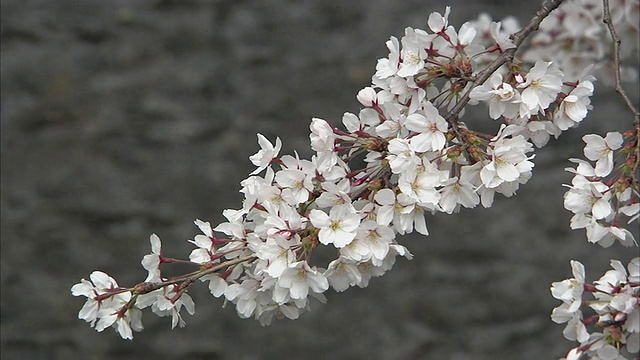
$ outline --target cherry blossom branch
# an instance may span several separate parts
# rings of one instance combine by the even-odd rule
[[[488,80],[491,75],[504,64],[513,60],[516,51],[528,36],[539,28],[540,23],[554,10],[559,7],[563,0],[546,0],[527,25],[517,32],[512,35],[511,39],[515,47],[506,50],[496,59],[483,70],[476,74],[474,84],[476,86],[481,85]],[[464,94],[454,107],[443,117],[456,128],[457,120],[458,115],[470,100],[470,94],[474,87],[470,87]]]
[[[448,24],[449,6],[443,14],[431,12],[427,23],[432,33],[419,29],[406,28],[401,42],[393,36],[387,43],[389,56],[378,61],[372,83],[355,96],[364,107],[359,114],[345,113],[342,119],[345,132],[316,117],[311,121],[309,138],[316,155],[310,160],[279,154],[283,143],[277,137],[275,145],[258,133],[259,151],[248,158],[257,168],[241,184],[244,198],[241,210],[226,209],[223,214],[228,221],[214,227],[198,219],[194,223],[203,232],[188,241],[197,246],[184,262],[201,265],[196,271],[167,279],[161,277],[160,264],[183,261],[163,257],[159,236],[150,235],[151,251],[140,263],[149,273],[147,279],[131,288],[122,288],[106,273],[96,271],[71,288],[72,295],[88,298],[77,316],[99,331],[113,325],[124,339],[132,339],[132,330],[142,331],[139,310],[150,307],[157,316],[172,316],[172,326],[185,326],[179,310],[194,314],[194,302],[185,291],[197,280],[208,282],[211,294],[235,305],[240,318],[254,317],[266,326],[276,318],[296,319],[309,308],[310,298],[325,302],[324,292],[331,288],[340,292],[354,286],[363,287],[390,269],[398,256],[412,259],[412,255],[395,237],[415,231],[428,236],[425,212],[457,213],[461,208],[490,207],[496,193],[509,197],[532,176],[534,146],[543,147],[551,137],[578,125],[588,114],[595,76],[588,74],[590,68],[566,77],[558,64],[564,54],[568,62],[563,68],[573,70],[569,50],[555,57],[556,44],[548,44],[553,62],[538,54],[524,61],[528,70],[513,62],[516,51],[526,51],[525,40],[543,24],[540,35],[549,38],[550,27],[542,21],[559,7],[552,20],[572,19],[585,14],[601,35],[600,8],[586,14],[571,12],[586,10],[561,0],[546,0],[524,28],[515,32],[518,26],[486,21],[467,22],[457,30]],[[633,134],[585,135],[585,156],[596,164],[574,159],[578,169],[568,169],[576,175],[564,198],[566,209],[575,213],[570,225],[574,229],[586,228],[588,240],[607,247],[617,240],[625,246],[637,245],[632,233],[619,225],[622,215],[636,221],[640,212],[636,179],[628,170],[638,168],[638,121]],[[565,302],[555,313],[556,323],[576,318],[584,279],[582,266],[572,262],[577,279],[560,283],[551,290],[554,296]],[[457,120],[464,106],[488,102],[490,119],[504,122],[495,136],[474,131]],[[325,268],[310,264],[313,250],[323,245],[336,249],[336,257]],[[597,320],[605,324],[612,315],[616,332],[621,328],[631,307],[617,308],[618,301]],[[637,260],[632,261],[627,283],[638,284]],[[621,86],[617,44],[616,48],[617,81],[624,98],[629,101]],[[619,261],[611,264],[618,273],[627,276]],[[621,290],[597,289],[603,293],[617,295]],[[229,239],[218,239],[213,232],[223,232]],[[482,70],[473,75],[473,64],[479,65]],[[610,27],[615,42],[620,45],[614,28]],[[509,67],[507,76],[497,69]],[[618,159],[628,156],[622,165]],[[476,57],[491,53],[489,58]]]

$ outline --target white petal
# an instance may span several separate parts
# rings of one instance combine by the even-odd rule
[[[318,228],[322,228],[327,227],[330,225],[331,221],[328,215],[324,212],[323,211],[314,209],[313,211],[312,209],[309,215],[309,219],[312,223],[314,227]]]

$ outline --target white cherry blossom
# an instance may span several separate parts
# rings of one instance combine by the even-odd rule
[[[195,313],[195,305],[191,297],[187,293],[183,293],[175,300],[176,293],[175,288],[170,290],[165,288],[157,292],[157,296],[151,307],[153,312],[160,317],[168,316],[172,316],[172,328],[174,328],[178,325],[183,328],[186,324],[180,312],[183,307],[191,316]]]
[[[427,55],[425,49],[428,49],[434,35],[429,35],[424,30],[414,29],[409,27],[405,29],[405,34],[401,41],[402,42],[401,61],[397,75],[401,77],[407,77],[415,75],[424,68]]]
[[[422,110],[408,116],[405,123],[406,128],[419,134],[411,137],[410,143],[414,150],[418,152],[433,151],[443,150],[446,142],[445,134],[448,129],[448,125],[444,118],[439,113],[432,103],[426,101]]]
[[[512,131],[518,130],[512,126],[506,127],[502,126],[498,135],[492,141],[492,146],[488,148],[488,152],[492,157],[491,161],[484,165],[480,172],[480,177],[484,186],[489,189],[497,187],[505,182],[515,182],[532,169],[533,163],[529,161],[528,152],[532,151],[533,146],[525,140],[522,135],[517,135],[512,138],[508,137]]]
[[[227,287],[224,294],[226,299],[236,304],[236,310],[239,316],[243,318],[248,318],[253,315],[257,305],[257,301],[259,282],[249,277],[238,284],[232,284]]]
[[[510,34],[501,30],[502,22],[492,22],[489,29],[491,37],[500,50],[502,52],[503,52],[509,49],[515,48],[515,44],[510,40],[509,36]]]
[[[519,114],[520,104],[520,93],[509,84],[503,82],[502,74],[498,73],[494,73],[484,84],[473,89],[469,95],[472,100],[471,105],[480,101],[489,102],[489,114],[492,119],[497,119],[503,116],[510,118],[514,118]]]
[[[282,145],[280,138],[276,138],[276,145],[271,144],[268,139],[261,134],[257,134],[259,144],[261,148],[257,153],[253,155],[249,158],[254,165],[259,167],[251,173],[252,175],[260,173],[263,170],[270,164],[273,159],[277,157]]]
[[[440,190],[441,194],[439,204],[443,211],[449,214],[459,211],[461,205],[467,208],[473,208],[480,203],[480,199],[473,184],[466,179],[467,167],[462,167],[462,174],[460,178],[454,177],[449,179],[443,183],[444,187]]]
[[[591,81],[581,81],[562,101],[555,113],[553,119],[554,123],[563,131],[576,126],[580,122],[585,118],[590,108],[590,96],[593,95],[594,87]]]
[[[389,50],[389,54],[388,58],[383,59],[379,59],[376,68],[376,72],[374,76],[381,79],[385,79],[396,74],[397,73],[400,61],[400,45],[398,39],[393,36],[386,43],[387,49]]]
[[[562,84],[563,74],[556,65],[551,62],[537,61],[535,65],[526,76],[526,81],[517,87],[522,88],[521,101],[528,106],[528,109],[534,114],[546,110],[551,102],[555,101],[557,94],[562,90]]]
[[[402,137],[407,135],[408,131],[404,125],[406,121],[406,115],[402,114],[399,107],[395,104],[391,103],[386,103],[381,106],[385,117],[384,121],[375,126],[375,131],[377,135],[386,138],[396,137],[398,136]]]
[[[320,210],[312,210],[308,216],[313,226],[320,229],[318,236],[320,242],[324,245],[333,244],[336,248],[341,248],[349,244],[355,238],[357,229],[360,223],[360,217],[351,205],[339,205],[331,208],[329,215]]]
[[[608,186],[601,182],[591,181],[578,174],[573,178],[570,190],[565,193],[564,200],[564,204],[565,208],[577,214],[592,214],[596,220],[607,218],[613,210],[609,201],[611,198],[611,193]]]
[[[161,275],[159,267],[161,263],[161,243],[160,239],[156,234],[152,234],[150,237],[151,248],[152,250],[151,254],[145,255],[141,262],[142,266],[148,271],[148,275],[144,282],[160,281]]]
[[[333,129],[325,120],[317,118],[313,118],[310,126],[311,134],[310,133],[311,146],[313,150],[319,153],[327,152],[332,153],[334,149],[334,143],[336,138],[334,134]]]
[[[285,169],[278,171],[275,175],[275,180],[280,187],[290,189],[292,195],[295,200],[296,204],[303,203],[308,200],[310,192],[312,192],[314,187],[311,179],[303,170]]]
[[[105,307],[109,307],[114,300],[113,296],[102,300],[101,296],[119,287],[115,279],[103,272],[99,271],[95,271],[90,274],[90,281],[82,278],[81,282],[74,285],[71,290],[73,296],[84,296],[88,298],[78,315],[78,318],[90,322],[93,327],[98,317],[98,312]]]
[[[389,155],[387,157],[393,173],[398,174],[415,168],[419,165],[421,161],[417,154],[417,152],[410,142],[404,139],[396,138],[389,141],[388,146]]]
[[[445,12],[444,16],[437,12],[432,12],[429,16],[427,23],[432,32],[437,33],[444,31],[448,25],[448,18],[451,9],[448,5],[445,9]]]
[[[98,314],[99,320],[95,325],[96,331],[101,332],[105,329],[112,326],[121,337],[129,340],[133,339],[133,330],[140,332],[144,329],[141,320],[142,314],[140,310],[134,307],[127,310],[121,314],[120,307],[125,305],[131,299],[131,294],[127,292],[122,294],[115,295],[112,305],[120,305],[117,307],[111,307],[101,308]]]
[[[569,279],[561,282],[555,282],[552,284],[551,291],[553,297],[564,302],[570,306],[567,309],[568,312],[573,312],[577,311],[582,303],[582,295],[584,290],[585,278],[585,268],[580,262],[572,260],[571,265],[574,278]]]
[[[322,293],[328,289],[329,283],[326,277],[315,268],[311,268],[306,261],[299,261],[292,264],[287,269],[286,268],[278,279],[278,285],[288,290],[292,299],[306,299],[310,290],[316,293]]]
[[[328,267],[324,274],[332,288],[337,291],[340,292],[344,291],[350,287],[359,284],[361,281],[362,277],[358,269],[356,262],[345,257],[341,257],[330,262]]]
[[[348,194],[350,190],[350,184],[348,179],[343,179],[336,184],[330,182],[326,182],[321,185],[322,189],[324,190],[320,196],[316,200],[316,204],[321,208],[326,208],[338,205],[349,204],[352,202]]]
[[[595,170],[595,175],[602,177],[609,175],[613,169],[613,151],[618,149],[622,146],[623,140],[622,135],[617,132],[609,132],[604,138],[595,134],[588,134],[582,137],[586,145],[584,149],[584,154],[589,160],[596,161]]]
[[[370,259],[374,265],[379,266],[388,254],[390,245],[395,236],[394,232],[391,228],[379,224],[375,221],[366,221],[361,224],[358,233],[358,240],[369,249]]]
[[[424,163],[419,168],[411,169],[406,172],[401,174],[398,182],[398,186],[403,193],[422,206],[433,208],[439,202],[440,194],[436,188],[441,186],[447,176],[434,165],[430,163]]]
[[[256,251],[256,255],[261,259],[266,260],[268,264],[265,270],[271,277],[278,278],[288,266],[296,260],[294,249],[301,244],[298,239],[286,240],[279,236],[277,236],[266,240]]]

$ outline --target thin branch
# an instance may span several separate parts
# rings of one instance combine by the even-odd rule
[[[511,35],[511,39],[516,47],[506,50],[486,68],[476,75],[476,79],[472,87],[468,89],[457,103],[445,117],[450,124],[457,124],[457,116],[469,101],[470,93],[475,86],[481,85],[499,68],[504,64],[513,60],[516,51],[523,42],[532,32],[537,30],[541,22],[554,10],[559,7],[563,0],[546,0],[526,26],[519,31]]]
[[[640,133],[640,113],[629,98],[621,83],[620,57],[619,52],[621,41],[617,34],[617,33],[613,24],[610,11],[609,0],[603,0],[604,13],[603,20],[607,27],[611,36],[613,43],[613,62],[615,77],[615,91],[621,96],[632,113],[634,117],[634,126]]]
[[[170,280],[156,283],[144,282],[139,284],[134,287],[135,291],[139,294],[145,294],[158,289],[171,285],[185,282],[192,283],[198,279],[209,274],[217,272],[218,270],[245,262],[252,262],[256,257],[252,255],[243,257],[231,260],[222,263],[210,268]]]
[[[635,128],[636,140],[635,149],[633,150],[635,157],[635,161],[632,167],[630,175],[633,182],[637,184],[638,180],[637,175],[638,166],[640,165],[640,141],[638,141],[638,137],[640,137],[640,113],[629,98],[621,83],[620,57],[619,52],[621,41],[617,34],[611,17],[609,0],[603,0],[604,15],[603,20],[607,27],[611,36],[613,43],[613,62],[615,78],[615,91],[621,96],[634,117],[633,127]]]

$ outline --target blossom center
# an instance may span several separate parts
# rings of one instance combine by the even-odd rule
[[[408,51],[406,54],[406,59],[405,59],[407,64],[418,64],[421,60],[419,56],[413,52],[412,51]]]
[[[296,280],[301,281],[305,281],[307,277],[307,272],[303,269],[299,269],[301,270],[298,270],[295,277],[296,277]]]
[[[335,220],[331,222],[330,226],[329,226],[331,230],[337,230],[341,228],[340,223],[340,222]]]
[[[283,200],[281,195],[279,194],[271,197],[270,200],[273,203],[278,204],[282,202]]]

